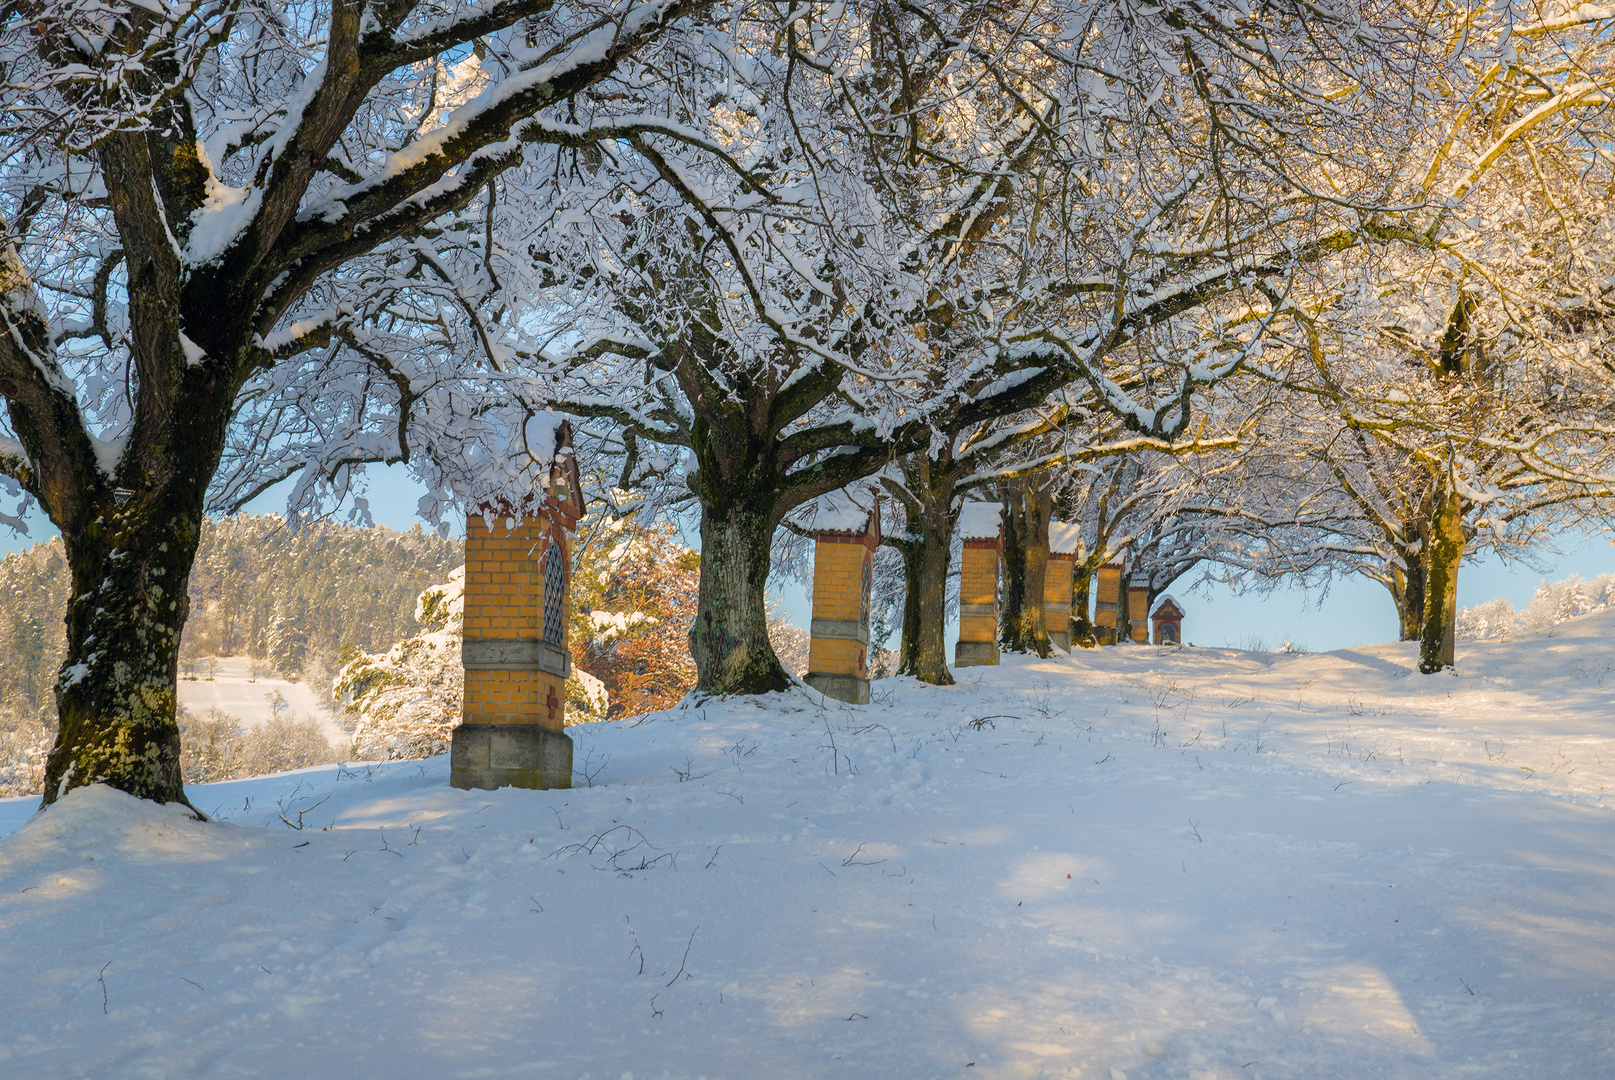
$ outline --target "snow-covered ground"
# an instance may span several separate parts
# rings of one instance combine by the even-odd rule
[[[349,742],[349,736],[341,729],[334,711],[322,704],[315,692],[307,683],[253,675],[253,659],[246,657],[214,657],[216,669],[211,679],[196,672],[185,672],[177,685],[177,699],[180,705],[198,714],[215,707],[241,720],[246,728],[256,727],[274,716],[273,697],[278,691],[297,718],[317,720],[325,737],[336,747]],[[188,678],[192,674],[199,674],[195,680]]]
[[[954,689],[883,681],[870,707],[821,706],[804,693],[732,702],[577,729],[578,789],[460,793],[446,786],[446,760],[302,772],[190,789],[213,824],[92,787],[26,824],[33,800],[0,802],[0,1076],[928,1078],[1615,1077],[1615,614],[1564,623],[1553,638],[1464,648],[1458,675],[1417,676],[1408,644],[1308,656],[1130,647],[965,671]]]

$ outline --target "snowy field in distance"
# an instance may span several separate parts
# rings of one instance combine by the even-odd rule
[[[0,803],[0,1076],[29,1077],[936,1077],[1249,1078],[1612,1077],[1615,1066],[1615,614],[1563,623],[1551,638],[1461,649],[1459,674],[1413,675],[1413,646],[1396,644],[1312,656],[1130,647],[965,671],[954,689],[885,680],[870,707],[819,706],[804,692],[575,729],[580,788],[553,792],[459,792],[446,787],[447,760],[305,771],[189,789],[211,824],[93,787],[26,824],[34,799]]]
[[[180,705],[197,714],[215,707],[241,720],[246,728],[256,727],[272,717],[273,709],[269,699],[278,690],[298,719],[313,719],[319,722],[323,734],[335,747],[346,743],[349,737],[339,726],[335,712],[322,704],[313,689],[306,683],[253,675],[251,657],[219,657],[213,658],[218,668],[211,680],[200,674],[194,681],[186,676],[194,672],[183,672],[177,687],[177,698]]]

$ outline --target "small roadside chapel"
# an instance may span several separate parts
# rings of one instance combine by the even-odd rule
[[[452,731],[450,785],[457,788],[566,788],[572,784],[573,742],[564,732],[566,680],[572,670],[567,638],[571,538],[585,510],[569,421],[555,426],[552,450],[538,482],[519,507],[505,500],[484,504],[466,516],[463,660],[465,675],[462,722]]]
[[[1182,623],[1185,613],[1180,604],[1170,594],[1162,594],[1151,616],[1154,630],[1154,645],[1182,645]]]

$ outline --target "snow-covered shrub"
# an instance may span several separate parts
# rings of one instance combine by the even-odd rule
[[[1512,604],[1504,598],[1497,598],[1471,608],[1463,608],[1456,614],[1456,631],[1459,639],[1470,640],[1506,638],[1514,631],[1517,614]]]
[[[277,710],[273,718],[254,728],[245,728],[240,719],[215,707],[198,716],[183,710],[178,718],[181,730],[181,765],[186,783],[207,783],[262,775],[331,762],[337,756],[315,719],[298,719],[288,710]]]
[[[464,566],[452,571],[448,581],[420,593],[414,615],[424,632],[396,643],[385,653],[369,654],[354,650],[346,655],[332,692],[354,718],[352,755],[362,758],[399,759],[424,758],[448,751],[453,727],[461,721],[464,679],[461,660]]]
[[[30,720],[10,724],[0,723],[0,798],[40,794],[44,773],[45,761],[53,742],[52,733],[42,725]]]
[[[285,771],[333,761],[337,755],[315,720],[307,718],[301,720],[287,714],[275,716],[261,724],[247,730],[238,741],[234,774],[236,778]]]
[[[785,669],[799,677],[807,672],[811,637],[808,631],[794,624],[789,620],[783,600],[775,597],[770,599],[767,611],[767,629],[770,642]]]
[[[1525,609],[1516,611],[1508,601],[1500,598],[1475,607],[1459,610],[1457,617],[1458,637],[1466,639],[1503,639],[1542,633],[1569,619],[1615,606],[1615,574],[1604,574],[1590,581],[1583,581],[1577,574],[1556,583],[1543,582],[1534,592],[1530,602]]]
[[[182,708],[178,717],[181,734],[181,766],[186,783],[208,783],[232,778],[231,768],[235,745],[241,734],[242,724],[238,718],[215,707],[198,716]]]

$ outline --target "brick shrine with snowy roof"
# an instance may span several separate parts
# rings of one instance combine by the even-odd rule
[[[453,787],[491,789],[508,786],[538,789],[571,787],[573,742],[565,733],[565,683],[572,670],[567,638],[571,568],[570,541],[585,510],[569,421],[547,423],[536,442],[545,456],[532,452],[531,486],[519,505],[503,498],[488,499],[467,513],[462,658],[465,675],[462,721],[452,732],[450,782]]]

